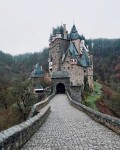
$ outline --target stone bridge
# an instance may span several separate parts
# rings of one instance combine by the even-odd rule
[[[51,101],[49,105],[51,105],[51,112],[45,123],[42,126],[26,144],[22,149],[23,150],[120,150],[120,137],[114,132],[107,128],[102,125],[101,125],[93,120],[83,112],[80,111],[70,105],[67,96],[64,94],[57,94]]]
[[[98,112],[96,112],[85,106],[72,101],[68,94],[61,94],[53,95],[49,98],[42,102],[38,104],[34,105],[33,109],[30,114],[31,116],[27,121],[9,129],[2,132],[0,132],[0,150],[12,150],[16,149],[27,150],[120,150],[120,120],[116,118],[108,116]],[[37,115],[33,116],[34,112],[38,112],[41,111]],[[109,127],[108,128],[98,123],[99,122]],[[110,130],[109,128],[113,129],[114,131]],[[94,120],[90,118],[94,118]]]

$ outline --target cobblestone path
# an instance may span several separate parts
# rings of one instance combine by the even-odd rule
[[[22,149],[23,150],[120,150],[120,136],[119,136],[115,133],[107,128],[94,121],[90,118],[84,113],[80,111],[69,105],[66,95],[62,94],[63,95],[56,95],[53,99],[50,104],[51,106],[51,113],[50,115],[44,124],[38,131]]]

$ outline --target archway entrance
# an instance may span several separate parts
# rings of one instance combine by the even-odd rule
[[[59,94],[64,94],[65,92],[65,88],[64,84],[60,83],[58,83],[56,87],[56,93]]]

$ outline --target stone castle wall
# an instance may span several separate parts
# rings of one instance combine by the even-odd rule
[[[66,91],[70,88],[70,82],[69,78],[63,78],[65,79],[60,78],[62,79],[59,78],[57,79],[52,79],[52,92],[56,93],[54,92],[56,92],[56,87],[58,83],[60,83],[64,84],[65,88],[65,92]]]
[[[75,101],[79,102],[80,104],[81,100],[81,86],[70,86],[70,90],[69,88],[68,92],[71,98]]]
[[[49,55],[51,55],[53,59],[53,64],[52,69],[53,73],[55,71],[61,70],[61,67],[63,52],[64,54],[67,49],[69,45],[69,40],[59,39],[55,39],[54,42],[53,41],[50,45],[49,51]]]
[[[84,71],[83,67],[81,67],[75,64],[70,64],[72,63],[70,57],[67,57],[65,60],[65,61],[62,68],[67,71],[69,72],[70,76],[70,81],[71,85],[84,85]]]

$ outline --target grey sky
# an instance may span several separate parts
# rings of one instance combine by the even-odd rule
[[[105,38],[120,38],[120,0],[0,0],[0,50],[7,53],[13,54],[17,54],[29,52],[41,51],[44,47],[48,47],[48,43],[49,35],[51,31],[53,26],[61,25],[61,22],[66,24],[69,32],[73,24],[73,19],[79,33],[80,34],[84,34],[86,38],[96,38],[100,37]]]

